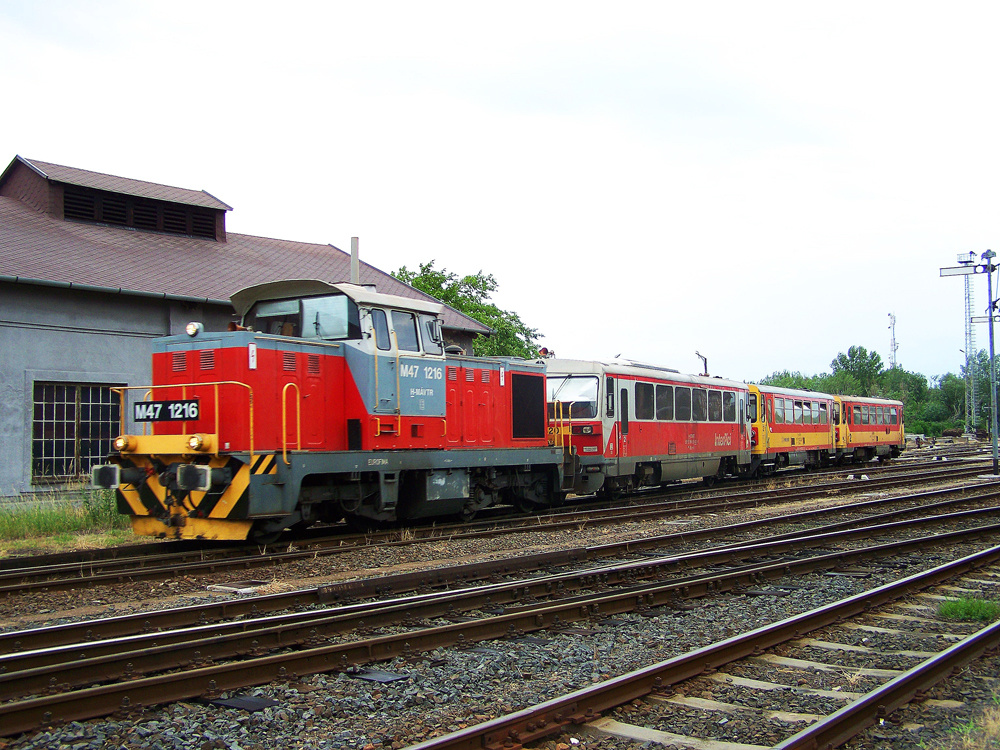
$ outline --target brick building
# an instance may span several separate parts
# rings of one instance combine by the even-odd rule
[[[262,282],[290,278],[314,278],[333,282],[350,281],[351,256],[337,247],[229,233],[225,216],[232,208],[207,192],[183,189],[16,157],[0,175],[0,453],[0,497],[65,486],[87,473],[92,462],[109,452],[109,440],[120,432],[117,398],[111,387],[149,383],[149,338],[182,332],[187,322],[198,319],[209,329],[227,326],[234,314],[228,300],[239,289]],[[469,351],[475,335],[489,335],[489,328],[448,307],[444,322],[446,340]],[[428,296],[362,261],[358,278],[382,292],[424,300]]]

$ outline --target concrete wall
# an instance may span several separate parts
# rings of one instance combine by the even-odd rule
[[[0,282],[0,496],[8,496],[51,488],[51,484],[38,488],[31,485],[32,409],[34,382],[52,382],[145,385],[150,382],[150,340],[157,336],[182,333],[187,322],[198,319],[210,330],[220,330],[232,319],[232,311],[227,307],[25,284]]]

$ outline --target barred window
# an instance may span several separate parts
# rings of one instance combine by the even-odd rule
[[[120,402],[118,394],[111,392],[112,385],[35,382],[33,393],[32,457],[32,482],[38,484],[79,479],[89,474],[93,464],[98,463],[110,452],[110,442],[120,429]]]

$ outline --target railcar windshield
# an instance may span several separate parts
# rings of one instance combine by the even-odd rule
[[[547,382],[548,415],[551,420],[558,415],[575,419],[593,419],[597,417],[599,380],[596,376],[570,375],[558,376],[548,375]],[[562,403],[561,412],[556,410],[556,401]]]
[[[359,311],[354,301],[343,295],[330,295],[302,299],[261,301],[255,304],[244,318],[244,325],[252,330],[269,334],[323,340],[336,340],[357,339],[361,337]]]

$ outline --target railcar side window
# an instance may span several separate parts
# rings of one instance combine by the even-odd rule
[[[392,315],[393,328],[395,332],[398,349],[402,351],[420,351],[415,318],[413,314],[401,311],[393,310]]]
[[[679,421],[691,421],[692,404],[691,389],[684,387],[677,387],[675,390],[675,419]]]
[[[812,417],[811,402],[803,402],[803,424],[808,425],[812,423]]]
[[[385,310],[375,309],[371,313],[372,324],[374,330],[377,349],[386,351],[391,349],[391,342]]]
[[[723,420],[727,422],[736,422],[736,394],[732,392],[722,392],[723,404]]]
[[[819,411],[818,414],[820,422],[819,423],[824,425],[828,425],[828,407],[827,403],[820,403],[818,406]]]
[[[866,405],[861,405],[861,424],[866,425],[870,424],[869,419],[869,407]]]
[[[656,385],[656,418],[659,420],[672,420],[674,415],[674,399],[673,386],[661,385]]]
[[[654,384],[637,382],[635,386],[635,411],[636,419],[643,419],[650,420],[654,418]]]
[[[890,413],[891,425],[898,425],[898,413],[896,407],[890,407]]]
[[[799,424],[800,426],[803,422],[803,416],[802,414],[803,410],[802,401],[794,401],[794,424]]]
[[[832,416],[834,424],[841,425],[841,415],[840,404],[836,402],[832,402]]]
[[[720,391],[712,390],[708,392],[708,417],[709,421],[722,421],[722,394]]]
[[[707,405],[707,391],[699,389],[692,389],[692,417],[693,421],[707,421],[708,412]]]
[[[775,407],[774,424],[785,424],[784,411],[784,399],[778,398],[774,398]]]
[[[854,425],[862,425],[862,407],[859,405],[853,405],[852,416],[853,416],[852,423]]]

